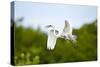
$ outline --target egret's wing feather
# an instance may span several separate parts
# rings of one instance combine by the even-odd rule
[[[50,31],[48,34],[48,39],[47,44],[47,48],[52,50],[53,49],[54,49],[56,42],[57,39],[55,35],[54,36],[54,32],[55,31],[51,30]]]
[[[63,30],[62,33],[72,33],[72,29],[70,23],[69,25],[68,21],[65,20],[65,25]]]

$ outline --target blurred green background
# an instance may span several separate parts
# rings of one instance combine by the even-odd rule
[[[78,47],[77,48],[73,47],[73,44],[66,40],[59,38],[57,41],[56,46],[54,50],[47,50],[46,46],[47,44],[46,45],[47,39],[47,34],[41,30],[41,27],[38,27],[38,29],[34,29],[30,27],[28,27],[26,28],[21,25],[17,25],[17,24],[18,23],[14,22],[15,31],[14,29],[15,34],[15,38],[14,55],[14,61],[15,65],[20,65],[37,64],[45,64],[58,63],[73,62],[88,61],[92,61],[97,60],[97,20],[93,21],[92,23],[88,24],[84,24],[81,28],[77,29],[75,29],[73,30],[73,34],[77,35],[77,43]]]

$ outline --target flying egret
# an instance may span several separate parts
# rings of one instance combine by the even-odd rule
[[[52,28],[50,29],[49,30],[47,44],[47,49],[52,50],[55,48],[57,38],[63,38],[67,40],[70,40],[72,42],[76,42],[76,36],[74,35],[72,35],[72,28],[70,24],[69,24],[67,20],[65,20],[65,24],[64,28],[61,33],[57,30],[56,31],[55,26],[51,25],[47,25],[46,28]]]

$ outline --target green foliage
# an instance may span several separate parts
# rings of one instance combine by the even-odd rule
[[[79,47],[75,47],[74,48],[75,44],[73,44],[69,41],[67,41],[63,39],[59,38],[57,41],[55,49],[50,51],[46,49],[47,35],[43,32],[41,30],[41,28],[40,28],[37,30],[35,30],[31,28],[25,28],[22,26],[17,26],[17,24],[15,24],[15,42],[14,57],[14,61],[15,65],[19,65],[32,64],[43,64],[58,63],[69,62],[86,61],[92,61],[97,59],[97,24],[96,26],[97,21],[95,21],[91,24],[87,24],[83,25],[80,29],[74,29],[74,30],[73,34],[77,35],[77,41],[76,45],[79,45],[77,46]]]

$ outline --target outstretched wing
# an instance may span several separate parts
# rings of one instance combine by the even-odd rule
[[[54,30],[50,30],[48,34],[48,38],[47,45],[47,49],[51,50],[49,49],[53,50],[55,47],[57,38],[54,34]]]
[[[64,28],[62,32],[62,34],[72,34],[72,28],[70,24],[69,24],[67,20],[65,20],[65,24]]]

